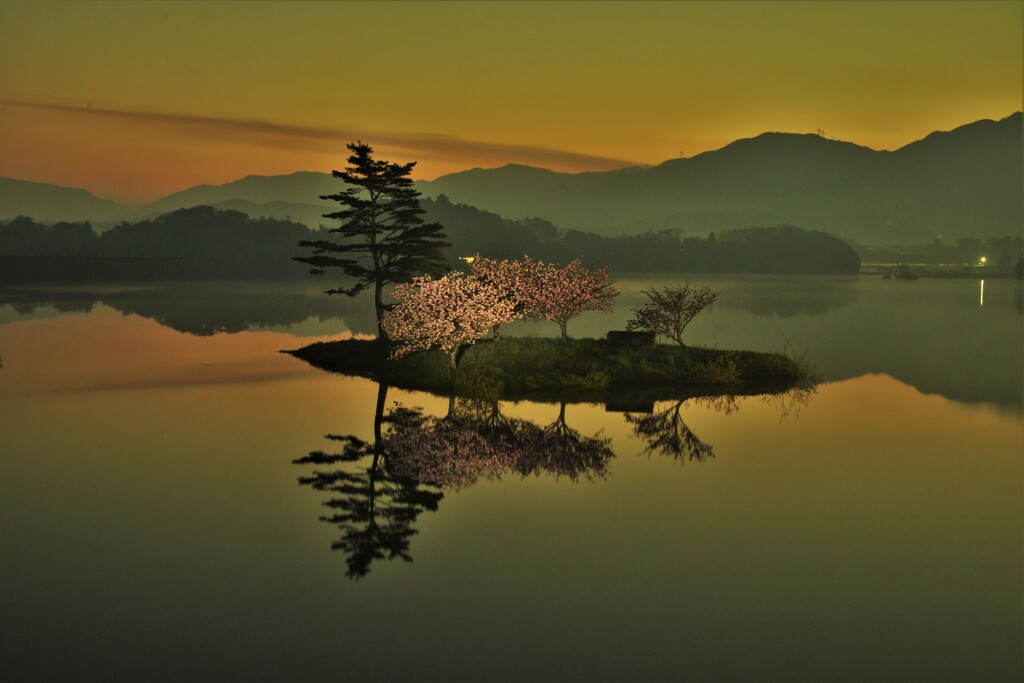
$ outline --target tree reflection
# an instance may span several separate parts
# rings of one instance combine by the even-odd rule
[[[713,447],[699,438],[689,427],[683,419],[683,408],[687,406],[705,406],[728,415],[738,410],[737,397],[732,394],[712,397],[699,397],[676,401],[665,410],[642,415],[626,414],[625,418],[633,427],[634,434],[641,438],[646,444],[643,454],[659,453],[674,458],[677,462],[696,461],[703,461],[714,457]]]
[[[808,404],[817,391],[816,385],[808,387],[797,387],[785,392],[762,395],[762,401],[765,405],[774,408],[779,415],[780,422],[790,416],[798,418],[801,410]]]
[[[729,415],[739,410],[738,395],[722,395],[720,396],[694,397],[673,402],[664,410],[647,414],[626,414],[625,420],[633,426],[633,433],[645,442],[644,455],[655,453],[671,457],[681,463],[689,461],[703,461],[714,457],[714,448],[698,437],[684,420],[685,409],[701,407]],[[763,404],[776,410],[782,420],[790,416],[798,417],[801,409],[807,405],[816,392],[816,386],[794,388],[783,392],[765,394],[760,397]]]
[[[459,490],[481,479],[498,479],[507,471],[525,476],[546,473],[576,481],[581,478],[605,477],[613,453],[609,437],[585,437],[565,423],[565,404],[561,405],[558,420],[543,428],[530,421],[502,415],[498,403],[465,399],[452,399],[447,416],[439,417],[425,416],[418,411],[400,408],[392,414],[391,430],[386,438],[387,450],[392,454],[395,472],[442,488]]]
[[[348,567],[346,575],[350,578],[360,578],[368,573],[373,560],[401,558],[406,561],[412,560],[409,550],[411,537],[417,533],[412,525],[424,510],[436,511],[443,494],[421,486],[419,481],[391,473],[386,466],[388,459],[383,447],[381,436],[383,413],[388,387],[382,384],[379,388],[374,424],[374,442],[367,442],[353,435],[342,436],[330,435],[326,437],[340,444],[340,451],[332,453],[317,450],[293,462],[297,464],[309,464],[335,467],[328,471],[315,471],[312,475],[299,478],[299,483],[334,495],[323,505],[332,510],[332,514],[321,516],[321,521],[337,525],[342,536],[332,544],[332,549],[345,552]]]
[[[340,536],[331,546],[345,554],[350,578],[365,577],[374,561],[400,558],[411,562],[410,545],[418,518],[424,511],[436,511],[446,491],[457,491],[483,480],[496,480],[508,474],[525,477],[545,474],[574,481],[606,478],[614,454],[610,438],[600,433],[586,437],[567,423],[565,402],[560,404],[556,420],[544,426],[525,419],[504,415],[496,401],[450,397],[447,414],[435,416],[397,404],[385,414],[388,386],[379,385],[372,442],[352,435],[327,435],[338,447],[330,452],[319,450],[293,462],[321,468],[299,479],[300,484],[332,495],[323,505],[331,511],[319,519],[339,528]],[[687,409],[703,408],[730,415],[739,408],[737,395],[689,398],[668,403],[663,410],[647,414],[626,414],[625,419],[645,445],[644,454],[659,453],[680,462],[701,461],[714,457],[713,447],[698,437],[684,420]],[[763,404],[776,408],[782,417],[798,413],[814,393],[813,387],[762,396]]]
[[[564,476],[574,481],[582,477],[589,479],[606,477],[610,461],[614,455],[610,438],[597,435],[587,438],[567,425],[565,415],[566,403],[561,402],[558,418],[551,424],[531,433],[530,447],[521,450],[514,466],[515,471],[524,476],[531,474],[538,475],[542,472],[552,473],[557,477]]]
[[[319,450],[293,462],[325,468],[299,478],[299,484],[333,494],[324,504],[332,512],[319,519],[338,527],[342,535],[331,547],[346,554],[349,578],[365,577],[375,560],[411,559],[409,548],[418,516],[425,511],[436,511],[444,494],[438,489],[459,490],[484,479],[498,479],[507,472],[525,476],[546,473],[574,481],[606,476],[612,456],[611,439],[600,435],[586,437],[566,424],[564,403],[555,422],[542,428],[531,421],[502,415],[497,402],[452,398],[446,416],[438,417],[399,405],[384,415],[388,386],[379,386],[372,443],[353,435],[327,435],[339,448],[331,453]]]

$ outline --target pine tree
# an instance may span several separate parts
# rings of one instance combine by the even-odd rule
[[[409,176],[416,163],[399,164],[373,158],[373,148],[361,142],[346,145],[351,153],[347,160],[349,166],[343,171],[333,171],[333,176],[342,179],[349,187],[335,194],[325,195],[320,199],[335,201],[342,205],[341,210],[323,216],[341,221],[341,225],[329,231],[338,235],[338,239],[302,240],[298,246],[314,249],[313,256],[293,257],[312,266],[311,274],[322,275],[329,268],[338,268],[357,281],[355,285],[327,290],[327,294],[354,296],[373,285],[379,339],[388,339],[380,323],[386,308],[382,300],[385,285],[409,281],[415,276],[447,270],[442,250],[449,247],[441,224],[423,222],[418,192]]]

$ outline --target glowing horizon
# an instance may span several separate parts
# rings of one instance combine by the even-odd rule
[[[246,176],[330,170],[344,164],[344,143],[360,138],[394,161],[417,161],[416,178],[429,178],[470,168],[519,163],[572,172],[654,164],[707,151],[768,131],[815,133],[876,149],[896,149],[937,130],[948,130],[980,119],[999,119],[1023,109],[1024,2],[795,3],[791,2],[487,3],[211,3],[6,2],[0,11],[0,175],[87,189],[100,196],[135,204],[199,184],[222,184]]]

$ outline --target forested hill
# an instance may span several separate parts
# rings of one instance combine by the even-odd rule
[[[669,229],[700,232],[784,223],[810,226],[867,244],[920,243],[941,235],[978,238],[1019,232],[1024,202],[1024,158],[1022,154],[1022,114],[1018,112],[999,121],[981,120],[947,132],[937,132],[894,151],[879,151],[813,134],[767,133],[688,158],[673,159],[651,168],[584,174],[561,173],[518,165],[465,171],[416,184],[427,196],[447,195],[452,200],[494,211],[511,218],[540,216],[561,226],[609,234],[617,234]]]
[[[297,241],[308,238],[314,233],[304,225],[276,219],[252,218],[242,212],[219,210],[205,205],[171,212],[152,220],[121,224],[99,235],[86,223],[63,222],[47,227],[24,216],[0,225],[0,254],[34,256],[90,256],[146,258],[257,259],[287,258],[297,252]]]
[[[589,265],[611,265],[621,271],[644,272],[836,273],[857,273],[860,261],[855,252],[841,240],[823,233],[784,226],[746,229],[700,238],[683,238],[670,231],[629,236],[605,237],[580,231],[561,232],[549,222],[536,219],[512,221],[470,206],[454,204],[443,197],[424,201],[425,219],[443,224],[450,242],[449,261],[454,267],[460,258],[477,254],[513,260],[527,254],[536,259],[564,263],[580,257]],[[304,254],[297,242],[319,235],[302,224],[276,219],[254,219],[242,213],[201,206],[175,211],[155,219],[123,224],[97,235],[87,223],[60,223],[48,227],[23,216],[0,225],[0,257],[63,257],[121,259],[172,259],[279,262],[274,271],[300,273],[305,267],[291,261],[291,257]]]
[[[611,237],[577,230],[560,231],[550,222],[539,219],[512,220],[463,204],[454,204],[443,196],[422,202],[427,219],[444,224],[455,257],[479,254],[500,258],[517,259],[527,254],[535,258],[563,263],[578,257],[590,266],[610,264],[621,271],[634,272],[813,273],[857,273],[861,259],[847,243],[827,233],[788,226],[754,227],[700,237],[684,237],[672,230]]]

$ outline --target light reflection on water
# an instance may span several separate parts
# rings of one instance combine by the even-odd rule
[[[459,471],[415,448],[399,473],[424,475],[439,498],[397,532],[411,561],[375,559],[361,580],[351,582],[348,551],[330,549],[345,533],[337,524],[315,521],[338,510],[322,506],[336,494],[296,483],[338,463],[294,465],[293,460],[344,442],[323,440],[328,433],[374,443],[379,389],[373,382],[321,373],[278,351],[308,342],[282,332],[184,334],[98,304],[83,312],[0,324],[0,511],[5,627],[0,663],[2,679],[526,679],[1014,680],[1021,678],[1024,426],[1019,412],[998,407],[999,391],[970,404],[923,392],[886,374],[865,373],[823,385],[809,401],[748,397],[658,403],[651,414],[609,412],[604,406],[501,402],[496,417],[478,405],[475,421],[516,421],[527,456],[493,440]],[[720,308],[697,336],[712,335],[718,324],[792,321],[797,332],[874,296],[871,284],[831,313],[783,316]],[[447,398],[390,389],[382,414],[417,407],[435,436],[452,408]],[[942,284],[911,291],[902,303],[941,312],[928,295],[960,291]],[[1019,337],[991,334],[989,346],[1014,345]],[[937,333],[922,356],[947,353]],[[416,446],[415,432],[390,444]],[[909,354],[894,348],[888,352],[898,363]],[[972,284],[966,304],[978,310]]]

